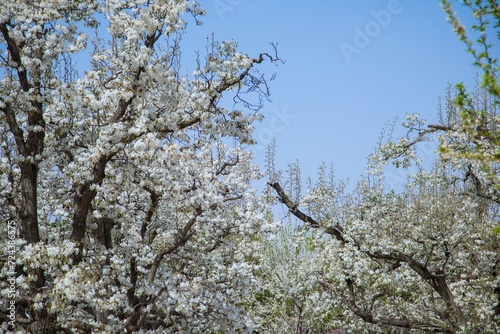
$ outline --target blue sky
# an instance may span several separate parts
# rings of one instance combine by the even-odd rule
[[[438,97],[444,95],[447,84],[461,82],[472,85],[477,70],[472,64],[473,60],[461,42],[457,40],[437,1],[386,0],[380,1],[325,1],[217,0],[200,0],[201,5],[207,12],[201,27],[189,27],[184,42],[203,48],[206,35],[214,32],[217,40],[233,39],[238,42],[240,50],[252,56],[264,51],[272,51],[269,42],[277,42],[279,54],[287,63],[279,66],[265,65],[261,69],[268,74],[277,73],[276,81],[271,82],[272,103],[267,103],[261,111],[266,119],[256,127],[256,137],[264,144],[270,142],[270,132],[277,140],[277,164],[284,170],[289,162],[299,159],[305,176],[314,176],[320,162],[333,163],[337,176],[342,179],[349,178],[355,182],[366,169],[366,157],[373,152],[384,124],[398,117],[399,123],[403,121],[406,113],[419,113],[431,123],[435,123]],[[260,145],[256,151],[256,162],[262,164],[264,151]],[[348,45],[357,49],[355,54],[352,50]]]

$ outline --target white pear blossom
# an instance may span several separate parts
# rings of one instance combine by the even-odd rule
[[[220,105],[227,95],[257,108],[264,97],[259,86],[265,82],[253,67],[265,59],[276,60],[265,53],[253,59],[237,51],[235,42],[210,42],[205,60],[199,59],[194,80],[183,76],[184,69],[180,64],[180,37],[193,14],[196,24],[203,11],[196,2],[180,0],[123,0],[47,1],[32,2],[13,1],[0,3],[0,111],[1,158],[0,169],[0,221],[15,222],[16,306],[16,325],[1,321],[0,331],[96,333],[251,332],[256,323],[246,314],[244,301],[255,292],[257,284],[254,274],[259,266],[253,257],[269,233],[263,214],[265,201],[252,190],[250,182],[261,176],[245,146],[252,142],[252,123],[262,117],[254,110],[231,110]],[[6,311],[9,301],[9,271],[2,269],[0,309]],[[6,251],[7,236],[1,236],[0,243]],[[243,97],[243,91],[256,93]]]

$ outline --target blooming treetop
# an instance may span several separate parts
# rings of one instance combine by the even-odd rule
[[[251,156],[241,145],[252,142],[252,123],[261,117],[256,113],[222,108],[219,103],[228,92],[243,100],[244,92],[255,92],[259,100],[266,94],[265,79],[254,70],[254,65],[275,57],[265,54],[252,58],[237,51],[233,42],[211,42],[205,59],[200,59],[192,77],[180,75],[180,38],[186,26],[185,16],[190,13],[196,21],[203,12],[197,3],[180,0],[86,1],[64,1],[13,1],[0,3],[0,111],[1,156],[0,169],[0,214],[2,222],[17,222],[19,229],[16,260],[16,324],[3,322],[1,330],[43,332],[91,333],[166,331],[174,332],[215,330],[246,331],[254,325],[242,312],[241,301],[254,283],[252,253],[257,241],[248,237],[263,231],[262,202],[250,188],[250,181],[258,176],[258,171],[250,163]],[[89,63],[82,75],[76,74],[75,61],[89,58]],[[2,295],[7,295],[7,281],[2,279]],[[8,299],[2,298],[1,309],[7,309]],[[2,278],[9,277],[4,266]]]

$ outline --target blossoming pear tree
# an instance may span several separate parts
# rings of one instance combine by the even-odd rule
[[[324,167],[320,168],[317,182],[311,183],[306,194],[299,197],[288,195],[301,186],[282,186],[279,177],[268,183],[279,201],[303,226],[297,230],[297,243],[300,239],[308,250],[299,266],[287,262],[269,269],[272,275],[280,275],[284,270],[305,269],[294,276],[287,276],[290,291],[301,291],[301,296],[290,296],[291,304],[316,298],[316,304],[302,303],[303,324],[309,323],[309,329],[327,327],[360,331],[368,330],[376,333],[401,332],[405,330],[448,333],[493,332],[500,328],[499,249],[500,241],[494,230],[499,220],[500,205],[477,191],[478,183],[486,185],[489,179],[487,173],[479,173],[482,164],[459,160],[437,160],[431,168],[425,169],[417,153],[418,142],[408,147],[407,138],[382,145],[370,159],[369,174],[357,184],[353,192],[347,192],[341,184],[332,182]],[[399,191],[394,189],[390,181],[393,170],[385,171],[387,163],[391,160],[400,166],[399,174],[404,181]],[[417,129],[424,122],[410,114],[405,125],[410,129]],[[303,228],[311,229],[309,238],[304,241]],[[330,293],[330,299],[324,297],[325,292]],[[312,326],[309,319],[316,319]],[[283,252],[287,250],[282,247],[278,247]],[[310,253],[314,254],[312,263]]]
[[[461,1],[478,21],[472,28],[479,37],[474,41],[453,11],[452,1],[443,1],[442,5],[455,31],[474,58],[483,75],[477,87],[470,92],[460,83],[455,89],[449,88],[444,103],[439,105],[439,124],[428,124],[418,115],[408,115],[403,125],[407,130],[407,135],[397,140],[387,140],[369,159],[368,175],[349,194],[331,182],[321,168],[317,183],[311,183],[305,196],[297,196],[300,183],[293,175],[283,182],[273,163],[268,163],[269,186],[281,204],[304,226],[314,229],[311,249],[316,253],[317,261],[314,270],[308,265],[311,276],[315,274],[317,285],[311,284],[311,277],[295,280],[294,289],[303,288],[302,301],[316,294],[318,285],[331,294],[331,302],[317,303],[328,322],[336,321],[339,328],[357,332],[394,333],[410,332],[469,333],[494,333],[500,331],[500,252],[499,225],[500,201],[499,158],[500,142],[499,119],[500,92],[498,81],[498,59],[493,52],[490,32],[498,34],[500,15],[497,1]],[[430,168],[431,153],[422,161],[418,151],[429,141],[439,155]],[[401,188],[394,188],[391,179],[403,180]],[[390,161],[400,170],[386,169]]]
[[[260,239],[248,237],[258,235],[266,229],[263,202],[250,187],[250,182],[259,175],[244,144],[252,143],[252,123],[262,117],[255,111],[268,93],[266,79],[255,70],[255,65],[267,60],[276,61],[276,55],[260,54],[255,59],[238,52],[234,42],[210,42],[205,56],[200,56],[193,75],[182,75],[180,46],[183,32],[190,17],[196,22],[203,11],[196,2],[181,0],[118,0],[4,1],[0,4],[0,217],[2,232],[12,225],[17,226],[15,237],[1,233],[1,332],[76,333],[249,331],[255,325],[245,313],[242,305],[255,284],[253,255]],[[221,102],[228,97],[246,106],[247,111],[225,108]],[[15,322],[5,315],[11,299],[15,304]],[[9,241],[16,246],[11,258],[5,253]],[[15,285],[15,297],[9,299],[10,285]],[[15,270],[9,269],[8,263],[15,264]]]

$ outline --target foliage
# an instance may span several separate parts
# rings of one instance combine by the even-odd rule
[[[472,92],[468,92],[466,87],[460,82],[456,87],[457,92],[455,97],[453,107],[458,111],[451,114],[460,116],[442,123],[441,130],[453,133],[457,136],[461,135],[469,144],[464,147],[451,145],[445,142],[440,147],[442,155],[461,157],[467,160],[478,161],[482,163],[482,169],[489,174],[489,178],[497,189],[500,187],[499,183],[497,166],[500,159],[500,117],[497,112],[500,105],[500,85],[498,77],[499,71],[498,60],[494,55],[496,51],[491,34],[496,34],[496,40],[500,39],[500,6],[497,1],[474,1],[464,0],[463,3],[471,12],[476,21],[469,33],[452,8],[451,1],[441,0],[442,7],[459,39],[465,43],[468,52],[473,56],[475,65],[482,70],[482,77],[480,83],[480,88]],[[477,35],[475,40],[471,35]]]
[[[500,32],[494,30],[500,28],[500,7],[498,1],[494,0],[477,0],[473,1],[467,0],[462,0],[463,5],[469,10],[475,19],[476,23],[471,26],[471,31],[478,34],[475,41],[471,37],[465,26],[460,21],[456,13],[452,7],[452,2],[448,0],[441,0],[441,4],[444,11],[458,38],[467,45],[467,50],[473,57],[476,65],[482,70],[483,75],[482,82],[488,93],[494,97],[495,104],[500,104],[500,86],[498,78],[498,59],[494,57],[494,45],[491,41],[490,32],[496,34],[496,39],[500,38]]]

